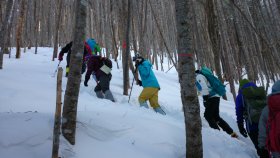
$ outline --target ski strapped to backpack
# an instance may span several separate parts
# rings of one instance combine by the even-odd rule
[[[269,151],[274,152],[279,152],[280,154],[280,92],[268,96],[268,102],[267,100],[269,110],[269,114],[267,126],[267,134],[266,145]]]
[[[225,85],[215,76],[214,75],[210,69],[204,66],[203,66],[200,71],[202,75],[204,75],[210,84],[213,92],[221,96],[225,95],[226,93]]]
[[[109,58],[105,57],[101,57],[101,59],[103,63],[103,66],[99,69],[102,71],[107,74],[109,74],[111,72],[112,68],[112,62]]]
[[[266,106],[266,92],[264,88],[265,87],[255,87],[252,86],[242,89],[243,104],[244,106],[245,112],[243,113],[245,118],[249,120],[250,124],[254,123],[257,124],[259,123],[260,116],[264,107]]]

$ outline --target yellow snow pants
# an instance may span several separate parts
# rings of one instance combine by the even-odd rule
[[[159,89],[158,88],[146,87],[148,88],[144,88],[141,93],[138,99],[138,100],[140,104],[146,102],[148,100],[149,100],[151,107],[155,108],[158,107],[159,107],[158,100],[158,93]]]

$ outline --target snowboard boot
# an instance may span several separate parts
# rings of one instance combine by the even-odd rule
[[[140,107],[144,107],[148,109],[149,109],[149,107],[147,103],[148,102],[142,102],[144,103],[140,103]]]
[[[105,91],[105,99],[112,100],[110,101],[115,102],[114,98],[110,90],[106,90],[108,91]]]
[[[104,97],[103,93],[101,92],[103,91],[97,91],[96,94],[97,97],[103,99]]]
[[[163,115],[167,115],[166,114],[159,105],[158,107],[154,108],[154,111],[157,113],[159,113]]]

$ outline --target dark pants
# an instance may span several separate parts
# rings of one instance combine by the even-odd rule
[[[107,75],[108,74],[104,74],[100,76],[98,80],[99,81],[96,86],[94,90],[96,92],[101,91],[101,89],[104,94],[108,89],[109,91],[110,81],[112,76],[111,74]]]
[[[70,65],[70,61],[71,53],[68,53],[66,59],[66,63],[67,61],[66,67],[69,67]]]
[[[258,131],[250,131],[250,133],[248,133],[248,134],[256,149],[258,154],[260,157],[261,158],[269,158],[269,155],[266,149],[260,149],[258,146]]]
[[[86,70],[87,65],[86,67],[86,61],[83,60],[81,74],[83,74]],[[66,68],[69,68],[70,64],[70,54],[67,54],[66,63],[67,61]],[[66,77],[68,74],[68,72],[66,72]]]
[[[206,101],[204,100],[205,111],[204,114],[205,119],[208,121],[210,127],[216,129],[220,130],[221,127],[226,133],[231,134],[233,133],[233,131],[231,127],[219,116],[219,109],[220,97],[212,97],[206,100]]]
[[[82,64],[82,69],[81,74],[83,74],[86,70],[86,66],[87,68],[86,63],[84,60]]]

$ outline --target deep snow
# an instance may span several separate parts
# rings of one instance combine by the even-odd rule
[[[89,82],[89,87],[84,87],[83,82],[81,84],[78,107],[76,143],[74,146],[68,144],[66,140],[61,135],[60,140],[60,149],[59,156],[66,158],[176,158],[185,158],[185,133],[184,120],[180,95],[180,89],[177,72],[173,69],[167,73],[154,70],[161,87],[159,94],[159,102],[167,113],[166,117],[156,113],[151,109],[140,108],[137,100],[142,88],[134,84],[129,104],[127,96],[122,95],[122,70],[116,68],[116,62],[112,70],[113,77],[111,81],[111,90],[116,100],[116,104],[104,99],[99,99],[95,96],[94,91],[95,82],[91,79]],[[15,59],[15,49],[12,49],[12,58],[8,59],[8,55],[4,55],[4,69],[0,71],[0,158],[50,158],[52,150],[52,139],[53,125],[56,101],[56,77],[53,76],[59,61],[51,61],[53,48],[40,48],[37,55],[34,54],[34,48],[33,48],[22,54],[20,59]],[[203,153],[205,158],[252,158],[257,157],[256,152],[249,138],[245,138],[240,135],[239,139],[232,138],[224,132],[216,130],[210,128],[203,116],[204,108],[202,104],[202,98],[198,97],[201,104],[201,110],[203,142]],[[235,131],[239,131],[236,124],[235,110],[232,95],[228,93],[229,102],[221,99],[220,110],[221,117],[225,119]],[[66,87],[67,78],[63,77],[63,91]],[[64,57],[61,65],[65,71],[66,62]],[[167,65],[164,65],[167,71]],[[132,75],[130,75],[132,81]]]

